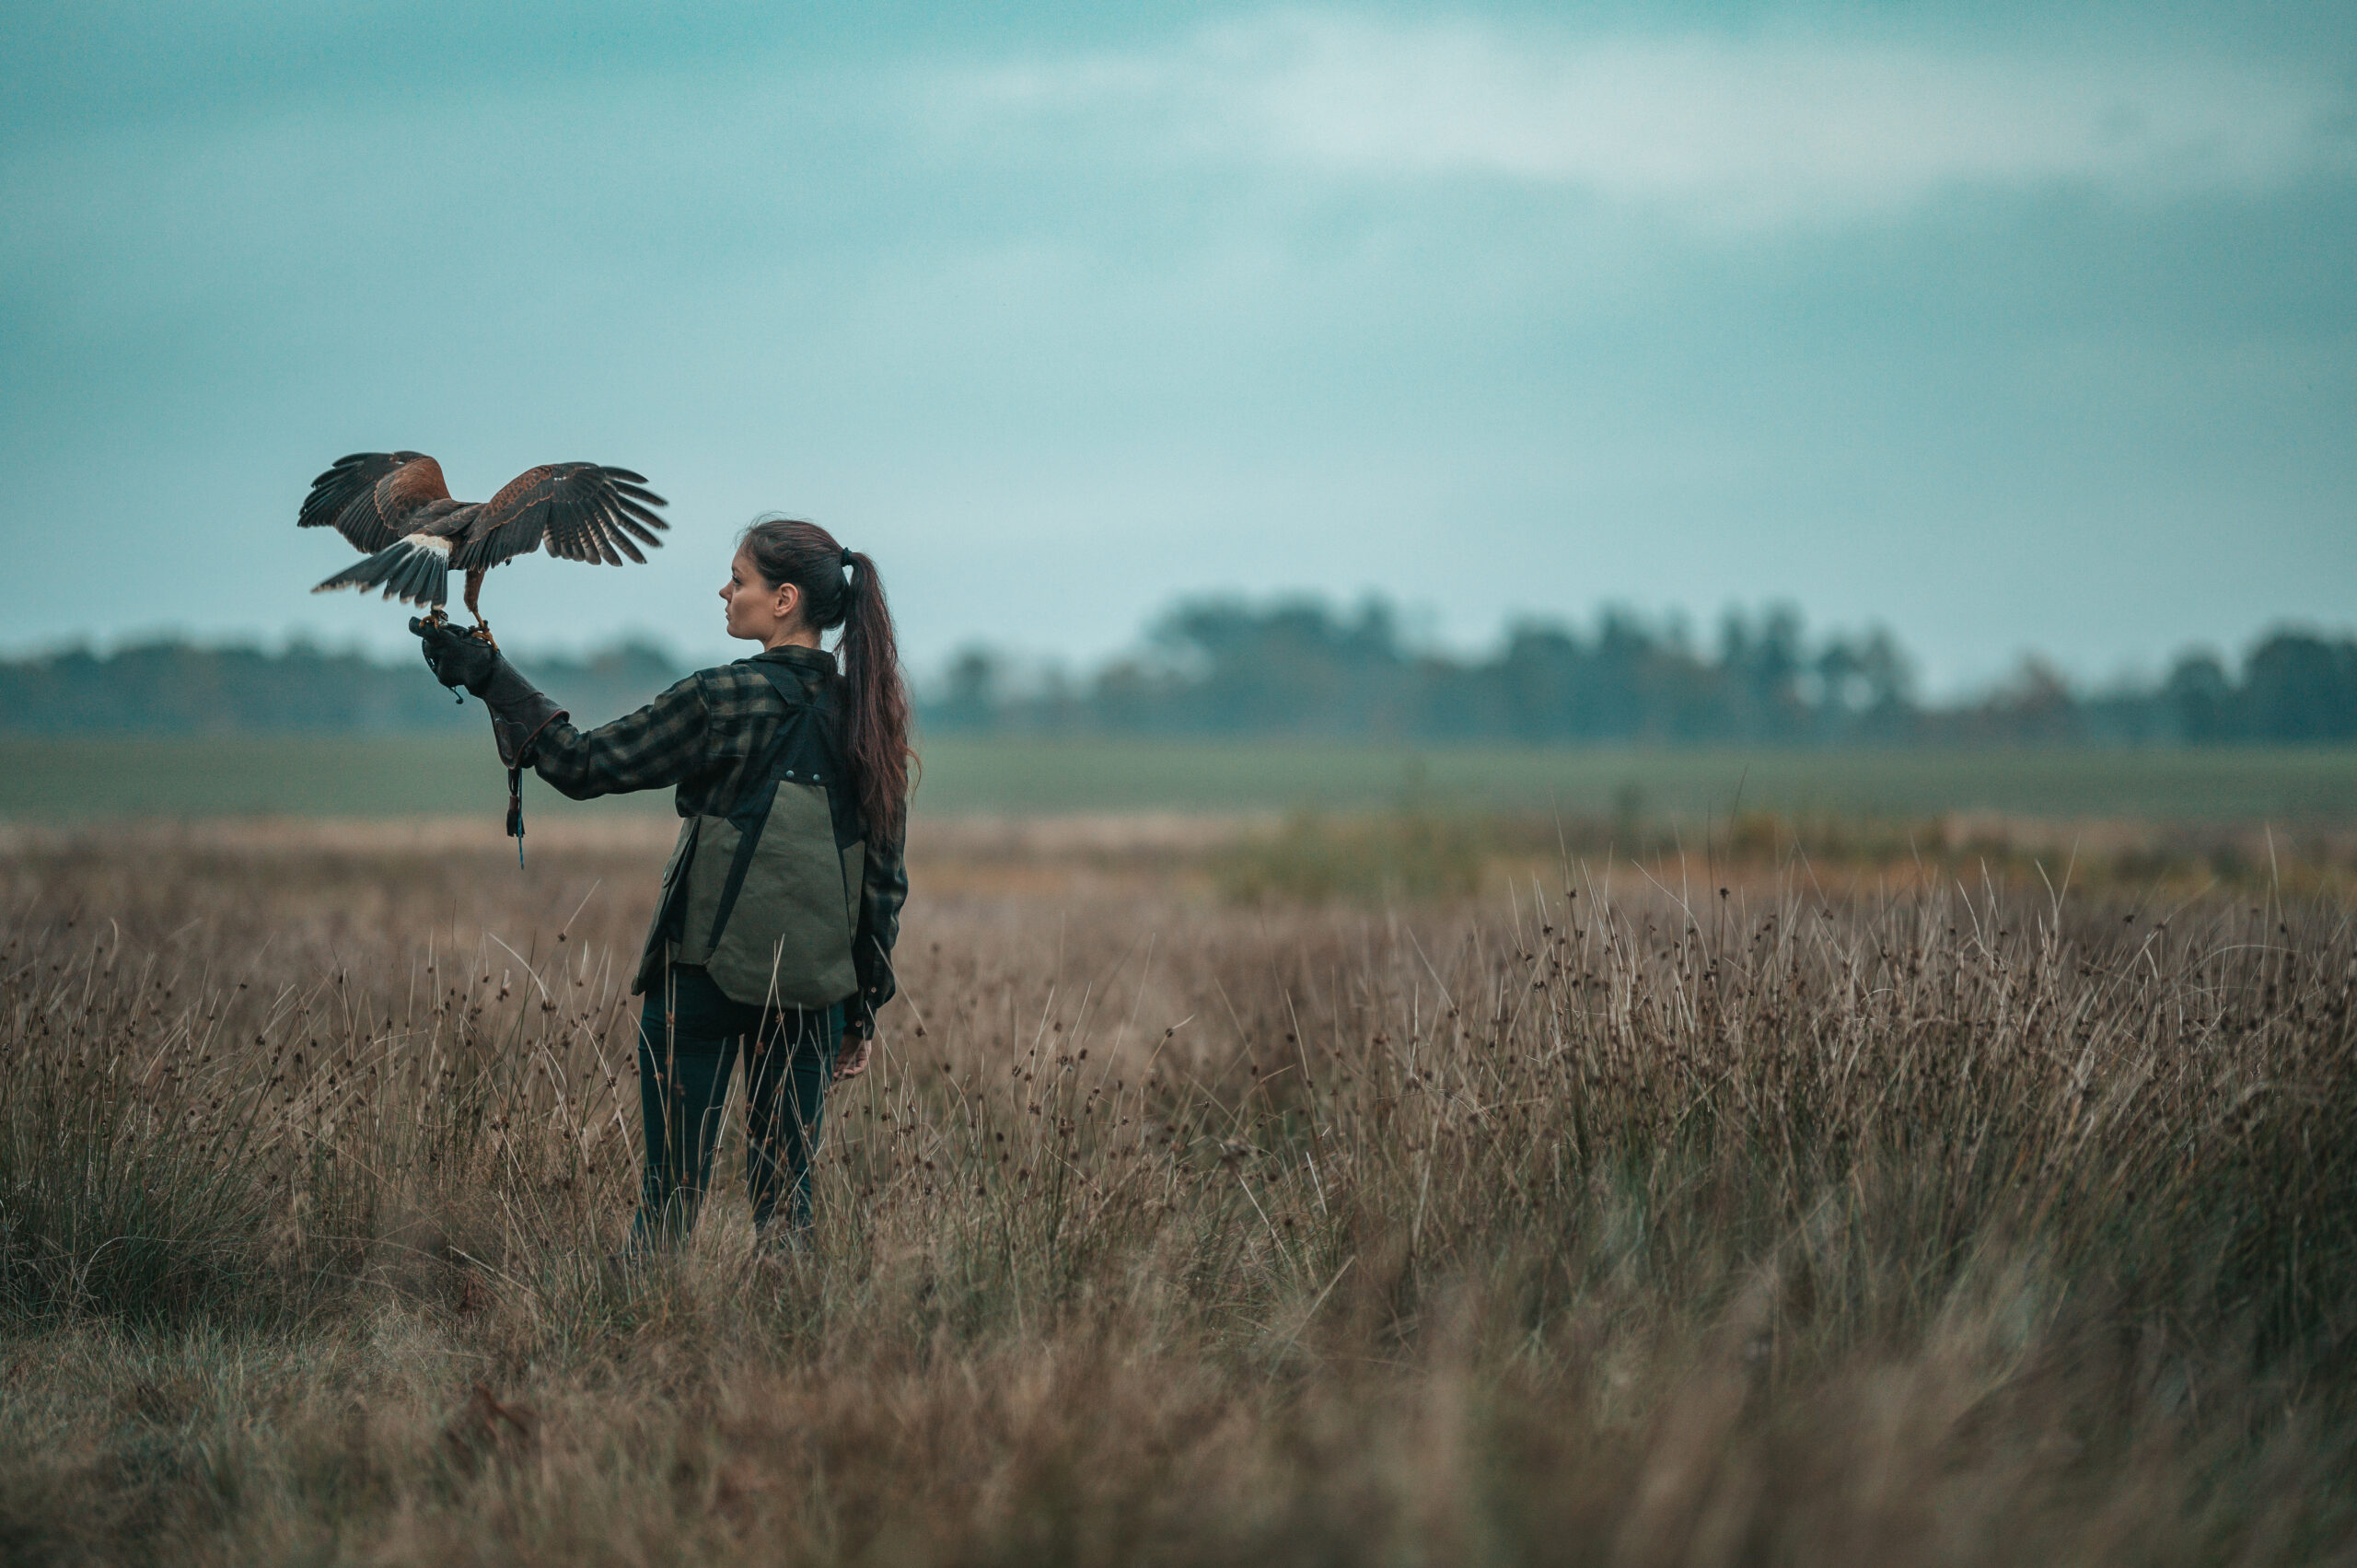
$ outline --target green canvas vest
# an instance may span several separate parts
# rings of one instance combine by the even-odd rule
[[[634,990],[658,985],[666,960],[702,966],[728,999],[749,1005],[821,1007],[843,1001],[859,988],[853,958],[865,859],[865,835],[842,761],[831,704],[814,703],[789,668],[757,663],[785,702],[786,714],[744,794],[727,814],[687,818],[669,862]]]

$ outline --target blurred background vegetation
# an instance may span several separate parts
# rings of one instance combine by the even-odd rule
[[[2357,639],[2282,627],[2233,664],[2196,651],[2150,685],[2083,691],[2034,661],[2002,689],[1943,705],[1916,695],[1906,653],[1884,632],[1811,637],[1792,610],[1727,616],[1706,651],[1678,626],[1607,611],[1589,630],[1527,622],[1479,656],[1420,648],[1381,601],[1344,611],[1315,600],[1205,599],[1177,605],[1124,656],[1079,679],[975,647],[919,685],[922,818],[1174,813],[1225,819],[1232,849],[1212,877],[1232,898],[1425,898],[1466,891],[1484,867],[1561,841],[1585,853],[1661,854],[1726,839],[1738,817],[1773,824],[1786,844],[1849,863],[1981,847],[2069,846],[2056,824],[2143,824],[2134,854],[2236,878],[2278,845],[2339,832],[2357,786]],[[159,642],[102,653],[75,649],[0,663],[0,821],[36,823],[127,818],[434,816],[498,810],[505,792],[477,703],[453,700],[422,667],[297,643],[278,651]],[[585,656],[518,655],[519,662],[586,726],[625,714],[687,673],[671,653],[642,640]],[[669,814],[668,791],[575,806],[528,780],[531,820],[580,812]],[[2311,862],[2340,865],[2340,853],[2308,844]]]
[[[1149,628],[1137,651],[1078,676],[974,645],[918,683],[922,723],[928,736],[1266,738],[1562,746],[1608,741],[1668,746],[2311,745],[2357,740],[2357,638],[2284,625],[2264,635],[2235,665],[2213,651],[2189,650],[2162,679],[2084,690],[2034,656],[1995,690],[1944,703],[1919,696],[1907,653],[1887,631],[1810,635],[1796,610],[1728,611],[1705,646],[1682,625],[1608,609],[1585,631],[1566,621],[1521,621],[1488,651],[1466,656],[1417,645],[1387,602],[1371,599],[1349,612],[1308,597],[1258,602],[1225,598],[1179,602]],[[478,726],[411,661],[385,663],[299,642],[279,651],[159,641],[104,652],[69,648],[0,663],[0,734],[428,734]],[[662,646],[635,639],[586,656],[518,655],[519,664],[581,719],[597,723],[639,705],[688,670]]]

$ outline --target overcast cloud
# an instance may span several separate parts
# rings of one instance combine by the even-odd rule
[[[1887,622],[1945,688],[1991,678],[2031,646],[2097,678],[2197,641],[2235,646],[2274,620],[2357,621],[2356,74],[2340,12],[1939,12],[1598,11],[1583,29],[1520,10],[1017,11],[950,24],[888,6],[798,11],[371,5],[298,13],[218,4],[31,12],[0,82],[0,453],[11,487],[0,521],[0,646],[151,630],[401,643],[391,606],[306,591],[346,559],[339,541],[291,528],[309,477],[348,449],[420,447],[476,498],[529,462],[586,456],[642,470],[674,501],[675,533],[649,567],[614,572],[539,561],[502,571],[486,594],[505,639],[577,645],[642,630],[697,656],[726,656],[714,598],[732,529],[771,507],[815,516],[882,561],[921,665],[973,638],[1085,660],[1120,645],[1178,593],[1388,593],[1435,636],[1469,645],[1519,614],[1586,615],[1608,600],[1711,621],[1725,604],[1793,599],[1819,623]]]
[[[1155,50],[1074,55],[921,75],[912,106],[946,138],[984,137],[1002,157],[1053,160],[1064,147],[1168,160],[1263,162],[1305,173],[1437,180],[1487,176],[1655,205],[1709,226],[1838,223],[1898,216],[1956,190],[2082,189],[2136,203],[2268,192],[2320,173],[2349,171],[2352,117],[2344,87],[2316,63],[2130,57],[2082,47],[2069,57],[1826,40],[1587,36],[1473,18],[1403,24],[1289,13],[1208,27]]]

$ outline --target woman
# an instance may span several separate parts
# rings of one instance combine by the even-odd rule
[[[675,784],[682,820],[633,989],[644,994],[638,1051],[646,1159],[633,1242],[679,1237],[691,1226],[707,1182],[729,1077],[739,1054],[748,1067],[748,1177],[757,1227],[771,1236],[783,1186],[789,1187],[787,1237],[797,1239],[810,1224],[809,1164],[828,1083],[865,1069],[877,1010],[896,991],[890,960],[907,887],[901,854],[909,785],[908,707],[887,599],[872,562],[807,521],[768,517],[743,532],[722,595],[729,634],[762,645],[755,656],[691,676],[634,714],[583,733],[482,639],[438,621],[412,621],[437,679],[469,689],[489,706],[503,762],[532,769],[574,799]],[[841,626],[842,673],[819,637]]]

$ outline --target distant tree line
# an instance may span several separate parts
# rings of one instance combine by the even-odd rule
[[[2239,741],[2297,742],[2345,741],[2357,737],[2357,639],[2329,640],[2305,632],[2280,631],[2260,641],[2246,659],[2237,679],[2213,654],[2200,653],[2180,658],[2157,698],[2181,738],[2196,745]]]
[[[1179,604],[1154,625],[1144,655],[1114,659],[1077,682],[1051,672],[1024,679],[1004,658],[979,646],[960,653],[921,707],[929,732],[1190,736],[1391,737],[1442,741],[1940,745],[2309,743],[2357,739],[2357,641],[2288,628],[2271,632],[2250,651],[2237,678],[2212,653],[2188,653],[2161,685],[2082,694],[2035,657],[2000,689],[1973,703],[1931,706],[1917,700],[1911,661],[1886,630],[1810,637],[1797,610],[1776,606],[1755,617],[1731,610],[1704,647],[1681,624],[1607,609],[1587,633],[1558,621],[1515,623],[1489,655],[1465,658],[1412,647],[1389,606],[1373,600],[1346,614],[1313,598],[1262,604],[1218,598]]]
[[[274,654],[251,646],[203,646],[168,639],[100,654],[79,648],[0,663],[0,733],[41,735],[308,733],[422,733],[484,726],[480,703],[457,704],[417,658],[379,663],[354,651],[331,652],[299,641]],[[641,704],[681,674],[669,655],[643,642],[627,642],[581,659],[558,656],[525,660],[533,678],[577,715],[601,722]]]
[[[941,679],[920,682],[919,717],[926,733],[1392,738],[1443,742],[1840,745],[2305,744],[2357,741],[2357,639],[2283,627],[2259,639],[2235,670],[2213,653],[2187,653],[2160,684],[2082,693],[2036,658],[1999,689],[1973,702],[1935,706],[1917,699],[1910,658],[1884,630],[1811,636],[1793,609],[1726,614],[1703,645],[1681,624],[1608,609],[1585,631],[1556,621],[1515,623],[1492,652],[1468,657],[1416,646],[1390,606],[1374,599],[1346,612],[1307,598],[1264,603],[1213,598],[1178,604],[1153,625],[1141,653],[1110,660],[1083,678],[1022,668],[984,647],[961,652]],[[101,655],[82,648],[0,663],[0,732],[20,734],[414,733],[480,726],[414,662],[378,662],[296,642],[279,653],[158,641]],[[585,657],[520,657],[519,664],[583,723],[601,722],[643,703],[686,671],[661,647],[633,640]]]

